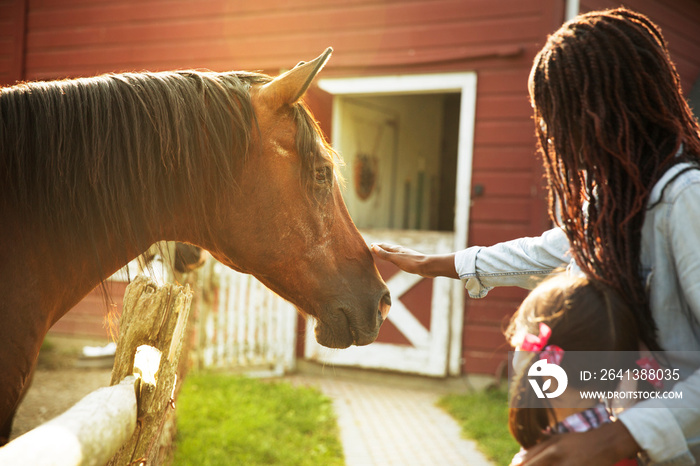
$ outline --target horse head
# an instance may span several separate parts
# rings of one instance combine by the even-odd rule
[[[256,120],[247,159],[237,180],[231,208],[217,219],[218,238],[208,249],[219,260],[234,269],[252,274],[277,294],[296,305],[299,310],[316,318],[316,340],[324,346],[336,348],[369,344],[376,339],[381,324],[389,312],[390,300],[388,289],[378,273],[369,249],[350,217],[341,195],[334,154],[308,110],[300,100],[316,75],[328,59],[332,50],[330,48],[314,61],[299,63],[296,67],[268,82],[255,85],[250,90],[251,101]]]

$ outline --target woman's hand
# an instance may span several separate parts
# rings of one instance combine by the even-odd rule
[[[584,466],[593,464],[602,466],[613,465],[619,461],[634,456],[640,449],[636,442],[622,422],[616,421],[588,431],[583,433],[570,433],[554,435],[549,439],[529,449],[525,454],[521,466]]]
[[[459,278],[455,269],[454,258],[454,253],[439,255],[427,255],[401,246],[382,243],[374,243],[369,247],[375,257],[391,262],[401,269],[407,272],[420,275],[427,278],[432,278],[438,276],[443,276],[451,278]]]

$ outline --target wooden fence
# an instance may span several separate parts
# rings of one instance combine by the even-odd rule
[[[236,272],[213,260],[209,260],[206,265],[197,272],[195,309],[192,321],[195,332],[195,341],[190,352],[195,367],[202,368],[280,375],[294,369],[297,328],[297,311],[293,306],[269,290],[252,276]]]
[[[102,465],[108,462],[112,465],[161,464],[166,452],[161,448],[163,431],[167,437],[174,431],[163,428],[169,421],[172,425],[179,362],[193,294],[189,288],[171,284],[160,286],[147,277],[140,275],[127,287],[121,319],[119,337],[110,387],[104,387],[89,394],[62,415],[19,437],[0,449],[0,464],[14,465],[55,466]]]
[[[211,259],[197,273],[188,275],[187,280],[197,291],[194,301],[190,288],[166,283],[160,285],[143,275],[137,276],[127,287],[124,298],[124,308],[119,325],[119,338],[110,387],[104,387],[89,394],[65,413],[16,439],[0,449],[0,464],[21,464],[66,466],[91,465],[162,464],[174,431],[174,398],[179,387],[177,374],[185,371],[179,360],[185,341],[193,367],[244,372],[249,374],[279,375],[294,369],[296,356],[297,312],[294,307],[270,291],[252,276],[236,272]],[[142,353],[155,354],[155,363],[135,360],[137,349]],[[152,353],[143,351],[144,347],[156,348]],[[192,331],[185,331],[188,320]],[[191,304],[194,314],[189,318]],[[165,277],[170,280],[184,277]]]

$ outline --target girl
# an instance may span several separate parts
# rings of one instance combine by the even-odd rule
[[[615,371],[633,369],[639,357],[639,337],[632,308],[613,290],[604,284],[579,275],[560,274],[547,279],[530,293],[514,315],[506,332],[506,339],[517,350],[513,359],[514,377],[511,387],[511,406],[509,412],[509,426],[511,433],[524,450],[515,457],[512,464],[520,464],[524,452],[552,435],[570,432],[583,432],[613,421],[608,407],[598,400],[580,398],[579,391],[584,390],[609,392],[615,390],[618,384],[617,380],[597,381],[582,381],[574,376],[582,370],[597,371],[595,356],[589,356],[591,351],[605,351],[605,367]],[[549,363],[555,363],[570,375],[566,390],[556,398],[538,399],[529,382],[527,370],[539,359],[547,359]],[[617,462],[617,466],[629,466],[638,464],[634,458]]]

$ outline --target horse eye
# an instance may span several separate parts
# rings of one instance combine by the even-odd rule
[[[332,171],[330,167],[326,166],[322,167],[316,169],[315,178],[317,184],[321,185],[329,183],[332,181]]]

